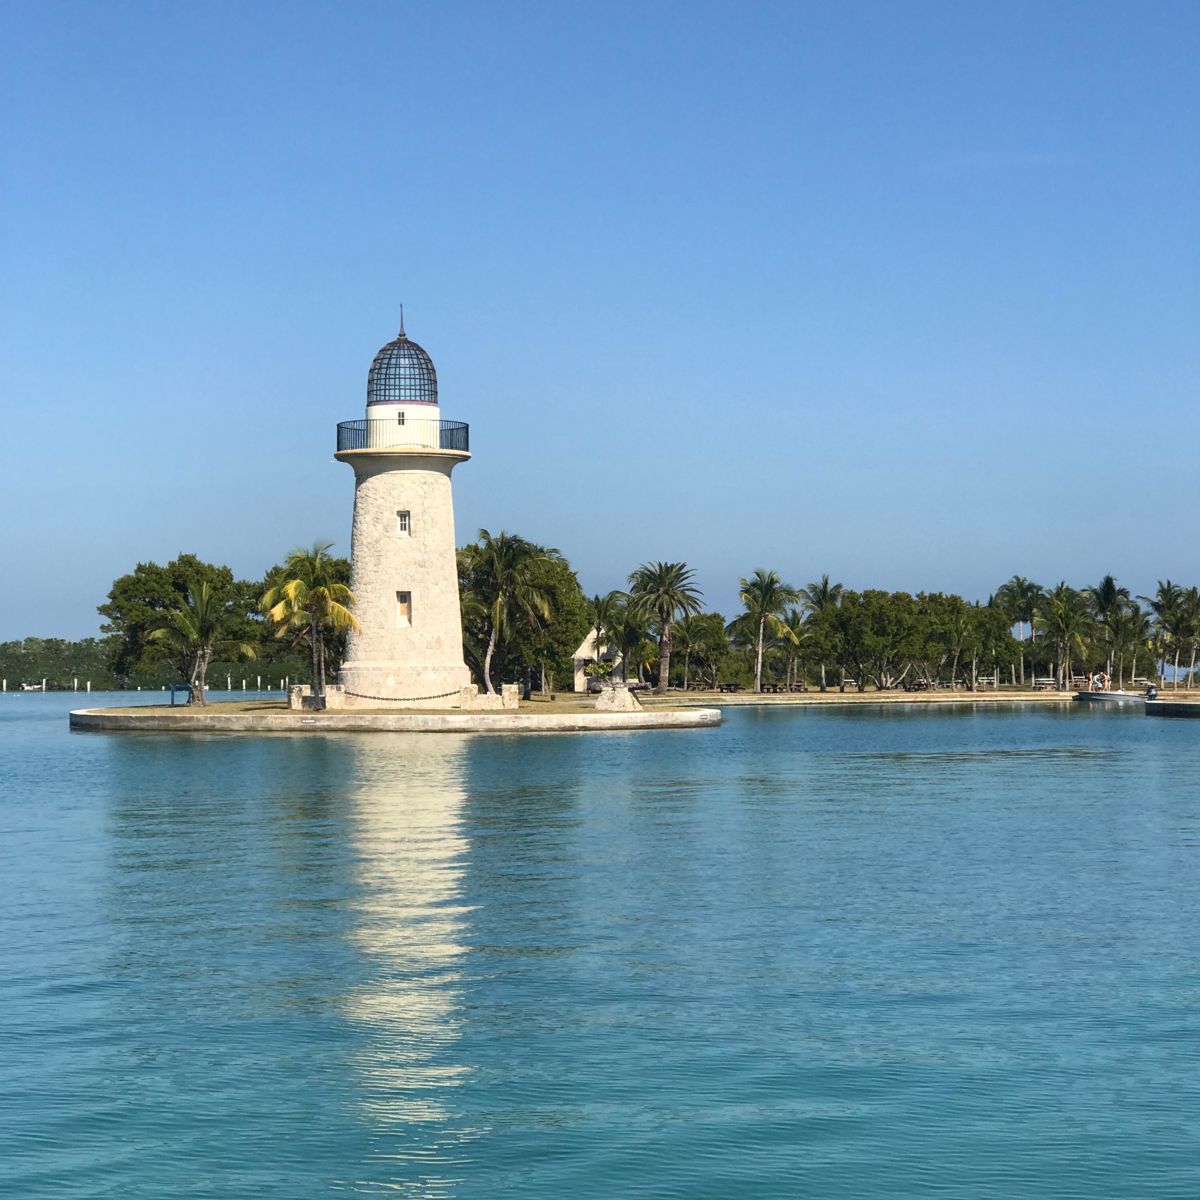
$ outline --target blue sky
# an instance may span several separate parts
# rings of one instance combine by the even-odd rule
[[[444,416],[471,422],[474,457],[455,477],[459,541],[486,525],[562,548],[589,592],[617,586],[641,560],[686,559],[714,606],[733,611],[738,577],[764,565],[801,584],[827,571],[850,586],[954,590],[981,599],[1012,573],[1085,584],[1110,571],[1140,592],[1162,577],[1200,583],[1196,520],[1200,287],[1200,7],[1192,3],[790,3],[782,4],[44,4],[7,7],[0,39],[0,397],[3,401],[0,638],[92,634],[110,580],[138,562],[193,551],[255,578],[293,546],[327,536],[348,552],[352,472],[331,460],[335,422],[362,415],[366,370],[406,305],[408,329],[438,363]]]

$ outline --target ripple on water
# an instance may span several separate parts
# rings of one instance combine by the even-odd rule
[[[893,1197],[1200,1196],[1200,817],[1192,732],[1164,723],[1048,711],[731,711],[721,730],[602,738],[71,738],[52,696],[0,707],[0,758],[10,785],[0,797],[0,1192],[25,1198],[403,1195],[433,1200],[473,1197]]]

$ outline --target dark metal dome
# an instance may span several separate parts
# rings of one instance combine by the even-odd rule
[[[373,360],[368,377],[368,404],[425,403],[436,404],[438,400],[436,372],[430,356],[420,345],[408,338],[402,327],[398,337],[381,348]]]

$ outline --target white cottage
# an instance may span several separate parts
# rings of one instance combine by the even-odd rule
[[[574,691],[586,693],[588,685],[588,677],[584,669],[590,664],[597,661],[612,665],[614,675],[619,676],[623,670],[623,660],[621,654],[615,647],[611,648],[601,642],[599,655],[597,655],[597,646],[596,631],[593,627],[573,655],[574,675]]]

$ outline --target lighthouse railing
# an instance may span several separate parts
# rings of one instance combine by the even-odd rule
[[[403,424],[390,420],[361,419],[341,422],[337,426],[337,451],[374,449],[393,450],[410,450],[433,449],[469,452],[469,427],[467,423],[452,421],[407,421]]]

